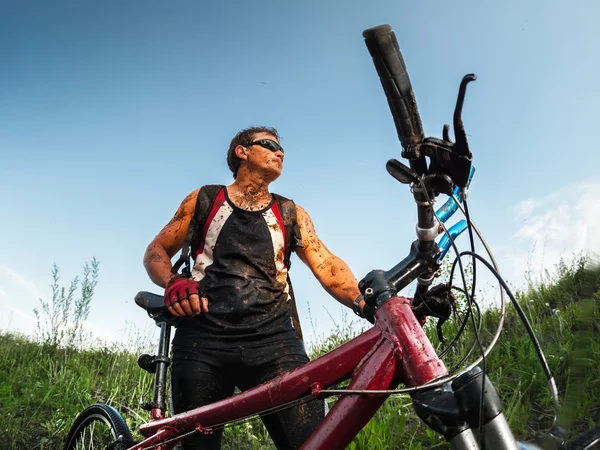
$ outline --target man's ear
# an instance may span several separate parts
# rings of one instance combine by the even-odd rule
[[[235,153],[238,158],[244,160],[248,159],[247,158],[248,149],[245,147],[241,145],[237,145],[235,148]]]

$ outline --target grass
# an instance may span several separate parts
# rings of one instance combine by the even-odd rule
[[[107,403],[119,410],[132,430],[148,419],[148,413],[139,407],[139,398],[150,399],[153,386],[153,377],[138,368],[136,361],[141,349],[133,353],[118,346],[81,349],[41,343],[30,338],[9,333],[0,333],[0,440],[3,449],[60,449],[76,415],[89,404],[97,402]],[[556,379],[562,406],[561,423],[578,432],[600,421],[600,369],[596,363],[600,358],[600,331],[599,308],[600,269],[586,266],[587,261],[580,257],[569,264],[561,263],[553,274],[547,273],[517,296],[538,337]],[[504,402],[506,415],[512,428],[522,440],[551,427],[553,410],[546,379],[531,343],[513,308],[508,307],[504,330],[498,343],[486,361],[486,369]],[[413,412],[409,396],[395,396],[389,398],[348,447],[353,450],[403,448],[417,449],[449,447],[444,440],[421,423]],[[252,421],[226,428],[223,448],[248,449],[274,448],[260,420]],[[310,349],[310,357],[314,358],[342,344],[361,332],[354,322],[340,327]],[[490,309],[483,314],[482,340],[487,343],[498,321],[498,310]],[[473,331],[468,328],[457,351],[450,352],[444,360],[450,368],[469,347],[474,338]],[[435,321],[430,319],[426,328],[432,342],[439,346],[435,329]],[[451,338],[458,325],[452,320],[444,324],[444,334]],[[331,407],[336,399],[329,399]]]

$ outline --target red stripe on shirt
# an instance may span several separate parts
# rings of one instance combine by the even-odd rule
[[[217,195],[206,220],[203,227],[201,239],[196,255],[194,255],[194,259],[203,252],[205,243],[206,236],[210,225],[216,215],[218,211],[225,202],[225,198],[224,189],[222,188]]]

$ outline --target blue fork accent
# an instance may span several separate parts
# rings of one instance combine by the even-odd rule
[[[458,208],[458,206],[452,197],[449,197],[447,201],[436,211],[436,215],[440,221],[444,223],[455,213]],[[475,168],[472,166],[471,168],[467,185],[467,189],[469,187],[475,171]],[[455,197],[456,197],[461,201],[459,194],[459,189],[456,185],[453,192]]]
[[[463,232],[467,227],[467,222],[463,219],[452,226],[448,231],[453,240]],[[438,244],[438,245],[442,251],[438,259],[440,262],[444,257],[450,248],[451,246],[451,242],[447,235],[444,234]]]
[[[449,197],[447,201],[435,213],[439,220],[444,223],[455,213],[458,208],[458,206],[453,197]],[[467,222],[463,219],[451,227],[448,231],[454,241],[467,227]],[[441,249],[441,253],[437,260],[441,261],[442,260],[452,245],[447,235],[443,235],[438,244],[439,248]],[[475,171],[475,169],[472,165],[470,172],[467,187],[469,187]],[[454,189],[454,195],[460,202],[459,189],[456,185]]]

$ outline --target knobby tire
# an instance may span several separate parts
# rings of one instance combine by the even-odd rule
[[[134,444],[132,436],[124,420],[115,409],[105,404],[95,404],[85,409],[76,419],[69,432],[64,449],[67,450],[101,449],[124,450],[130,447]]]

